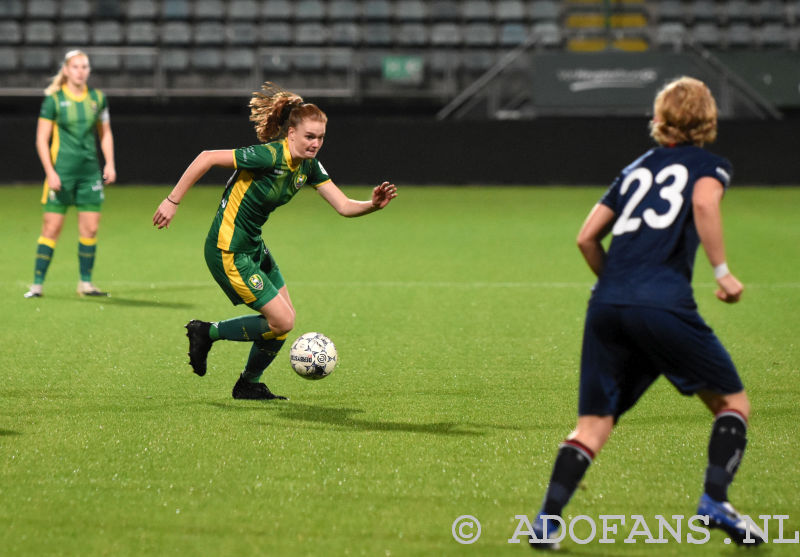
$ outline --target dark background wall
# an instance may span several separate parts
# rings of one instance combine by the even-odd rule
[[[415,115],[407,118],[365,117],[354,114],[330,114],[327,139],[319,158],[338,185],[373,184],[385,179],[401,184],[549,184],[584,185],[609,183],[621,168],[653,144],[648,136],[647,118],[543,118],[525,121],[471,121],[437,122],[432,117]],[[245,112],[207,116],[115,113],[112,106],[112,124],[116,145],[117,170],[120,184],[173,184],[196,154],[205,149],[233,148],[258,142]],[[736,184],[775,185],[800,183],[800,119],[780,121],[741,120],[720,122],[718,141],[709,148],[734,162]],[[38,104],[27,108],[24,113],[0,115],[0,135],[3,139],[3,175],[0,183],[39,182],[44,178],[34,148]],[[214,171],[202,183],[220,183],[226,179],[228,172]]]

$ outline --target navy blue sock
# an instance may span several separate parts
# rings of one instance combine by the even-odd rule
[[[706,470],[704,487],[705,493],[714,499],[721,502],[729,500],[727,492],[741,461],[747,442],[747,424],[743,416],[735,411],[725,411],[717,415],[712,428],[708,449],[708,466]]]
[[[555,461],[547,491],[542,504],[541,514],[560,515],[574,493],[586,471],[593,460],[595,454],[587,447],[576,440],[567,440],[561,444]]]

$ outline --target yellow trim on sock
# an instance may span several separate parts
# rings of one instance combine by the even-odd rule
[[[56,245],[56,241],[52,239],[44,237],[45,236],[40,236],[38,239],[37,243],[39,244],[43,244],[51,248],[51,249],[55,249]]]
[[[273,340],[271,339],[280,340],[284,340],[288,337],[288,333],[282,334],[284,335],[276,336],[271,330],[261,334],[261,336],[263,340]]]
[[[96,245],[97,241],[97,237],[93,238],[80,237],[79,239],[79,243],[85,246],[92,246]]]

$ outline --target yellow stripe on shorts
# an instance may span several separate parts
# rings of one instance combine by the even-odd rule
[[[235,253],[223,250],[221,251],[223,267],[227,277],[235,291],[242,299],[246,303],[250,303],[256,300],[256,298],[248,288],[235,265],[234,260]]]

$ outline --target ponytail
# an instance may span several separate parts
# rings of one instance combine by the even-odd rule
[[[88,61],[88,56],[82,50],[69,50],[65,55],[63,62],[58,71],[51,79],[50,83],[44,90],[44,94],[47,96],[54,94],[61,89],[67,80],[65,69],[70,59],[76,56],[85,56]]]
[[[327,122],[327,117],[316,105],[305,103],[299,95],[283,89],[270,82],[265,82],[262,86],[262,91],[254,92],[249,104],[251,111],[249,119],[255,123],[255,130],[258,138],[261,142],[265,143],[286,137],[288,128],[295,127],[306,118]]]

